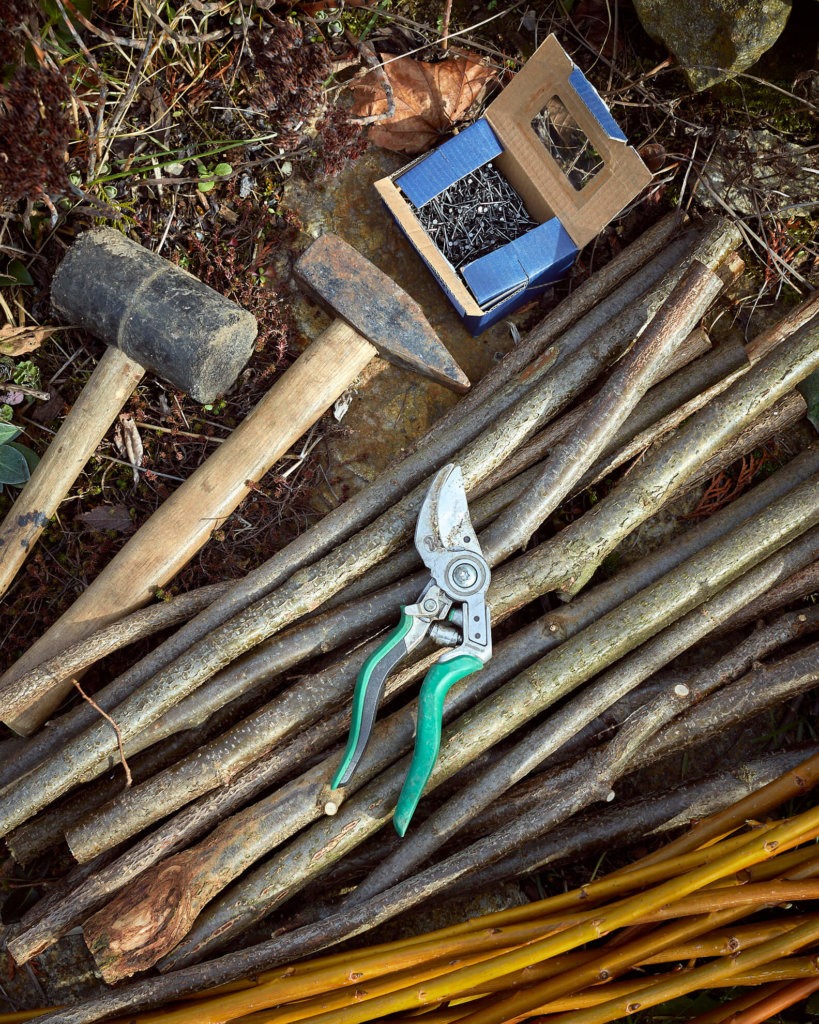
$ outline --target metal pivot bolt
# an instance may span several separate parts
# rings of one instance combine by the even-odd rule
[[[453,580],[464,589],[468,589],[474,585],[478,578],[478,573],[474,566],[466,562],[463,562],[456,565],[452,573]]]

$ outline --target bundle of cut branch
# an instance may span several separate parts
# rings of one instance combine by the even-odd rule
[[[819,444],[810,445],[752,488],[607,579],[596,571],[636,530],[685,492],[805,415],[796,385],[819,366],[819,303],[813,296],[748,345],[711,345],[699,324],[723,288],[741,273],[735,230],[726,224],[673,237],[674,224],[663,222],[568,299],[393,470],[236,585],[212,587],[140,613],[15,679],[17,709],[129,639],[190,620],[116,680],[31,738],[1,767],[0,828],[14,857],[24,864],[64,839],[79,864],[7,931],[6,946],[23,964],[78,925],[108,983],[154,967],[168,975],[117,987],[122,995],[53,1018],[77,1022],[167,998],[169,981],[188,993],[290,960],[355,935],[444,891],[460,892],[538,870],[578,844],[577,816],[593,804],[605,806],[635,772],[809,691],[819,680],[818,614],[798,600],[809,593],[819,550]],[[357,772],[343,790],[331,791],[355,676],[402,604],[414,601],[425,580],[409,541],[430,474],[452,459],[461,466],[482,548],[494,570],[489,599],[494,624],[506,633],[488,667],[455,686],[447,699],[443,744],[418,823],[400,845],[381,838],[406,771],[416,718],[410,688],[441,652],[429,646],[387,685],[393,710],[377,726]],[[693,795],[659,792],[618,821],[610,815],[608,838],[630,820],[633,836],[660,827],[695,805]],[[608,492],[557,533],[530,544],[561,504],[603,478]],[[727,622],[735,624],[731,654],[696,660],[703,642]],[[273,912],[288,934],[245,950]],[[565,602],[532,619],[533,602],[551,593]],[[137,784],[127,788],[108,769],[124,760]],[[749,774],[751,790],[765,784],[781,764]],[[764,622],[741,618],[759,600],[767,601]],[[300,891],[311,894],[307,910],[287,904]]]
[[[169,985],[182,975],[165,977],[159,984],[168,1002],[155,1012],[129,1013],[131,1024],[288,1024],[299,1021],[315,1024],[358,1024],[386,1019],[434,1024],[510,1024],[543,1015],[562,1024],[603,1024],[703,988],[746,988],[748,993],[733,997],[717,1013],[697,1020],[724,1021],[741,1008],[754,1014],[743,1018],[757,1023],[819,990],[819,965],[813,951],[819,935],[819,916],[807,908],[819,895],[818,812],[814,806],[788,818],[770,819],[772,811],[797,793],[809,791],[819,780],[819,754],[813,753],[746,797],[701,820],[678,839],[617,870],[570,891],[437,930],[261,971],[236,983],[202,990],[194,1000]],[[77,1008],[58,1011],[40,1019],[75,1024],[130,1010],[146,1000],[145,982]],[[14,1023],[31,1017],[17,1013]],[[798,900],[799,912],[787,911]]]

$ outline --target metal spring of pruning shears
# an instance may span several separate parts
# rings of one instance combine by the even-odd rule
[[[431,576],[415,604],[402,606],[399,624],[364,663],[357,678],[353,700],[351,731],[345,752],[332,783],[333,790],[349,782],[368,742],[388,674],[428,636],[438,643],[450,647],[430,668],[420,688],[415,748],[394,815],[395,830],[403,837],[435,765],[440,747],[443,707],[446,695],[454,683],[481,668],[492,657],[490,614],[485,599],[491,573],[472,530],[460,467],[448,464],[435,475],[420,510],[415,533],[415,545]]]

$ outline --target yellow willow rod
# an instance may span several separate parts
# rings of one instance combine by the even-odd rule
[[[720,1024],[731,1019],[734,1012],[752,1007],[776,992],[786,988],[790,983],[786,981],[773,983],[769,985],[764,985],[746,992],[741,996],[735,998],[719,1006],[714,1009],[696,1017],[690,1024]]]
[[[819,829],[819,806],[752,839],[745,845],[689,872],[621,902],[614,907],[600,911],[594,918],[482,964],[460,969],[447,976],[446,980],[431,981],[420,990],[412,988],[367,1002],[367,1007],[357,1006],[315,1017],[316,1024],[353,1024],[372,1019],[374,1014],[395,1013],[453,996],[462,988],[469,988],[567,951],[581,944],[592,941],[623,927],[719,878],[770,857],[814,836]]]
[[[232,1016],[229,1020],[263,1020],[269,1024],[293,1024],[314,1019],[317,1013],[327,1013],[361,1001],[389,993],[401,988],[450,973],[463,963],[477,963],[483,961],[493,954],[485,953],[480,956],[467,957],[452,963],[440,965],[436,968],[412,969],[387,976],[367,985],[365,990],[349,987],[339,991],[327,992],[319,996],[280,1007],[274,1005],[272,1000],[267,1003],[268,1007],[248,1016]],[[195,1024],[200,1024],[203,1018],[198,1017]]]
[[[407,968],[367,979],[351,961],[347,963],[344,990],[334,992],[319,974],[280,981],[249,992],[236,993],[198,1007],[198,1024],[212,1024],[235,1019],[253,1009],[299,1001],[300,1006],[278,1009],[266,1018],[278,1024],[309,1019],[315,1013],[327,1013],[393,992],[435,977],[441,977],[464,965],[436,966],[441,960],[454,956],[454,951],[437,950],[436,958],[422,965],[413,963]],[[739,908],[746,915],[750,906],[770,905],[795,900],[819,898],[819,883],[766,883],[736,885],[683,898],[637,920],[637,925]],[[502,955],[542,936],[543,929],[518,926],[490,936],[473,936],[480,941],[481,952],[469,958],[471,963],[482,963],[496,955]],[[184,1024],[189,1018],[188,1011],[181,1009],[139,1019],[141,1024]],[[593,910],[575,919],[571,918],[557,923],[567,928],[588,919]],[[563,963],[562,970],[568,969],[592,957],[584,955],[573,963]],[[466,959],[462,942],[459,959]]]
[[[544,1001],[583,990],[586,986],[598,984],[603,976],[615,977],[632,968],[649,964],[717,956],[734,955],[742,949],[749,948],[793,930],[797,926],[819,919],[816,915],[805,915],[759,925],[750,925],[719,933],[713,932],[713,919],[718,917],[722,924],[741,919],[746,913],[746,907],[716,914],[705,914],[697,921],[680,921],[626,943],[611,947],[606,946],[582,953],[569,954],[548,960],[463,992],[463,996],[496,992],[556,979],[544,996]],[[684,931],[683,939],[674,937]]]
[[[438,946],[434,954],[421,961],[413,948],[403,949],[401,957],[393,957],[392,965],[388,971],[382,963],[368,975],[361,966],[354,950],[346,952],[342,971],[334,964],[327,968],[290,977],[278,972],[275,979],[253,987],[199,999],[195,1004],[181,1003],[174,1008],[147,1012],[127,1019],[142,1024],[186,1024],[189,1020],[199,1024],[220,1024],[259,1009],[302,1001],[328,993],[350,993],[353,999],[360,986],[366,986],[369,993],[377,981],[396,979],[392,987],[405,987],[412,979],[408,972],[429,969],[433,975],[445,973],[448,963],[476,962],[493,955],[499,950],[506,951],[541,936],[545,930],[535,922],[479,934]],[[369,951],[367,957],[361,960],[370,963],[373,958]]]
[[[229,985],[201,992],[195,999],[197,1009],[202,1015],[197,1024],[234,1019],[226,1014],[246,1005],[238,993],[252,993],[256,1006],[273,1004],[261,1002],[272,994],[276,1003],[305,998],[333,988],[363,983],[397,970],[447,955],[519,945],[542,933],[550,922],[537,914],[538,909],[557,904],[570,907],[601,900],[628,887],[636,888],[672,876],[688,867],[712,860],[726,851],[713,847],[706,851],[694,851],[682,857],[621,878],[614,886],[605,879],[527,906],[487,915],[422,936],[305,961],[266,972],[240,987]],[[175,1010],[138,1015],[139,1024],[173,1024],[191,1019],[183,1013],[193,1000],[187,999]],[[561,928],[587,919],[593,911],[589,909],[571,919],[554,917]],[[725,840],[728,850],[741,848],[749,839],[746,835]],[[218,997],[225,997],[217,1003],[210,1003]],[[770,830],[770,825],[755,834]]]
[[[753,913],[753,908],[806,899],[819,899],[819,881],[807,881],[787,882],[777,880],[709,890],[680,899],[635,919],[634,924],[640,924],[661,921],[683,916],[691,916],[734,907],[747,907],[746,913]]]
[[[617,998],[627,998],[657,983],[658,978],[672,980],[684,976],[685,969],[650,978],[642,977],[595,986],[581,992],[540,1005],[522,1016],[511,1018],[504,1024],[511,1024],[528,1019],[533,1014],[543,1015],[568,1012],[598,1006],[616,994]],[[748,971],[715,983],[712,988],[750,986],[764,986],[772,991],[777,991],[789,986],[790,981],[808,978],[816,979],[819,970],[814,957],[787,957],[774,962],[761,969]],[[456,1024],[467,1019],[474,1011],[469,1002],[457,1003],[453,1002],[448,1007],[426,1013],[392,1018],[392,1024]],[[267,1024],[263,1014],[256,1014],[237,1020],[234,1024]],[[731,1015],[722,1006],[718,1012],[725,1015],[711,1021],[709,1016],[706,1024],[715,1024]],[[755,1003],[759,997],[758,991],[748,998],[747,1005]],[[699,1017],[690,1024],[702,1024]]]
[[[589,990],[537,1007],[533,1012],[543,1014],[596,1005],[612,997],[614,988],[618,996],[657,983],[658,977],[627,980],[602,986],[595,985]],[[785,958],[725,981],[723,985],[760,985],[774,978],[789,980],[816,976],[819,971],[815,957]],[[669,947],[653,957],[640,960],[639,965],[650,962],[667,963],[673,960],[707,956],[735,956],[740,947],[734,946],[727,934],[718,941],[713,940],[695,954],[681,947]],[[313,1019],[308,1012],[295,1017],[279,1017],[278,1011],[262,1012],[236,1019],[235,1024],[289,1024],[290,1020],[309,1021]],[[748,948],[791,931],[799,924],[819,921],[819,916],[792,919],[787,925],[781,922],[774,927],[768,927],[763,935],[749,935]],[[543,965],[535,965],[535,969],[551,967],[559,971],[565,971],[592,960],[600,960],[600,950],[590,952],[570,954]],[[537,977],[520,972],[517,977],[508,976],[490,983],[483,991],[500,991],[506,986],[529,984]],[[477,998],[481,993],[468,993],[463,1000]],[[742,931],[758,930],[759,926],[747,926]],[[376,995],[374,987],[369,986],[367,995]],[[680,971],[669,972],[667,977],[678,976]],[[414,1020],[426,1021],[426,1014]],[[324,1010],[336,1008],[328,1004]]]
[[[746,885],[750,882],[758,882],[775,878],[794,880],[799,877],[807,878],[819,873],[819,847],[814,842],[797,849],[781,854],[769,861],[744,869],[732,876],[718,881],[707,887],[707,891],[730,884]],[[798,868],[800,875],[793,874]]]
[[[727,834],[743,826],[746,821],[760,818],[789,799],[806,794],[819,782],[819,754],[815,754],[768,784],[725,809],[703,819],[686,833],[659,850],[642,858],[635,863],[634,867],[648,866],[666,858],[684,854],[709,842],[720,835]]]
[[[650,978],[627,979],[593,987],[582,992],[543,1004],[524,1014],[555,1014],[596,1007],[608,1001],[626,999],[660,983],[676,982],[683,979],[697,968],[685,968]],[[715,988],[765,985],[774,981],[790,981],[808,978],[816,978],[819,974],[819,967],[814,956],[785,957],[757,969],[750,970],[716,981],[710,987]],[[421,1022],[425,1018],[415,1018]]]
[[[796,1003],[806,999],[819,989],[819,978],[815,977],[778,986],[778,991],[769,993],[751,1005],[744,1007],[744,1012],[735,1012],[723,1019],[733,1021],[737,1024],[767,1024],[775,1015],[788,1009]]]
[[[770,962],[819,939],[819,921],[795,929],[787,935],[770,940],[753,949],[742,952],[735,958],[728,957],[691,970],[684,978],[670,980],[649,986],[638,993],[638,999],[613,999],[594,1008],[557,1015],[550,1024],[607,1024],[622,1017],[694,991],[734,983],[738,976],[763,967]],[[472,1014],[464,1019],[465,1024],[503,1024],[528,1009],[522,1005],[513,1007],[507,1006],[502,1014],[500,1005],[493,1015]],[[808,957],[814,975],[819,974],[819,965],[815,957]],[[524,1000],[508,1000],[508,1004],[518,1001],[522,1004]],[[770,982],[771,977],[766,975],[765,980]]]

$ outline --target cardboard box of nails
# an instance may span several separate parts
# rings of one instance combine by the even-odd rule
[[[394,174],[376,182],[376,187],[404,233],[438,280],[473,336],[528,302],[569,270],[578,252],[647,185],[652,175],[618,126],[602,99],[552,35],[545,40],[510,84],[488,107],[483,117],[451,139]]]

